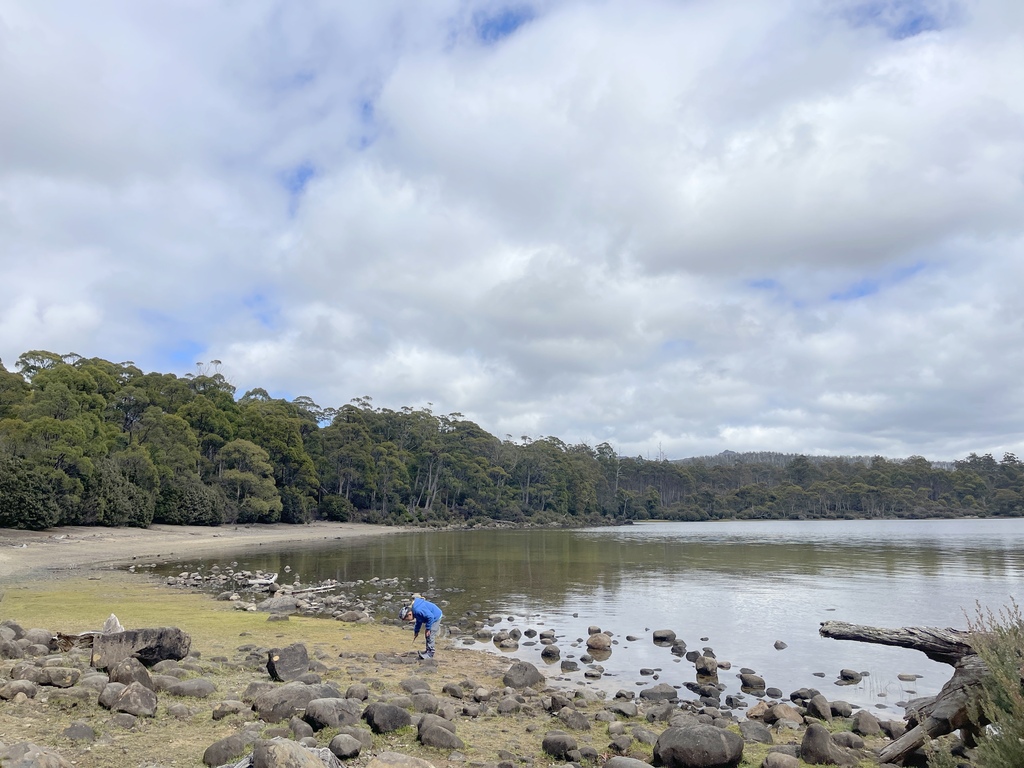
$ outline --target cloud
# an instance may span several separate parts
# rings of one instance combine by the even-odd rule
[[[1024,215],[1024,55],[1013,32],[1024,10],[999,0],[822,0],[818,2],[546,2],[499,4],[451,0],[415,8],[392,2],[343,9],[329,3],[184,4],[157,8],[121,2],[20,4],[0,1],[0,183],[1,353],[7,365],[29,348],[75,351],[185,374],[198,354],[219,359],[241,392],[254,387],[337,406],[366,393],[386,408],[432,403],[435,412],[460,411],[496,435],[555,435],[567,441],[610,442],[623,453],[680,457],[729,449],[957,457],[972,451],[1024,450],[1024,410],[1014,382],[1024,371],[1019,298]]]

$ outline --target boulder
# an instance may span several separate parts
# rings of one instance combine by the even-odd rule
[[[132,682],[123,689],[116,697],[110,707],[111,711],[131,714],[136,717],[155,717],[157,705],[157,697],[155,692],[138,682]]]
[[[192,678],[192,679],[177,681],[167,687],[166,692],[171,695],[182,697],[201,698],[207,698],[217,691],[217,687],[211,680],[204,678]]]
[[[653,631],[653,642],[658,645],[671,646],[676,642],[676,633],[672,630],[662,629]]]
[[[570,753],[577,750],[578,746],[576,740],[568,734],[559,730],[553,730],[545,734],[542,743],[542,748],[544,752],[557,759],[564,760],[570,762]]]
[[[503,681],[506,686],[517,689],[521,689],[537,685],[543,682],[546,678],[532,663],[520,661],[512,665],[503,677]]]
[[[377,754],[367,765],[366,768],[434,768],[433,764],[423,759],[389,751]]]
[[[253,702],[252,708],[262,720],[268,723],[280,722],[302,712],[310,701],[320,698],[341,698],[340,692],[328,684],[309,685],[298,682],[291,682],[260,693]]]
[[[152,678],[147,668],[136,657],[125,657],[108,669],[108,677],[110,682],[116,682],[128,685],[133,682],[138,682],[151,690],[156,690]]]
[[[744,741],[738,734],[710,725],[697,725],[685,728],[668,727],[660,736],[654,750],[654,765],[670,768],[735,768],[742,760]]]
[[[71,764],[54,750],[28,742],[21,742],[8,746],[0,745],[0,764],[6,768],[72,768]]]
[[[593,651],[610,651],[612,646],[611,639],[608,635],[601,632],[591,634],[587,639],[586,644],[587,648]]]
[[[109,634],[98,634],[93,637],[93,643],[91,665],[98,669],[109,669],[125,658],[134,657],[149,667],[165,659],[181,660],[187,656],[191,646],[191,639],[189,635],[178,628],[164,627],[141,629]]]
[[[267,670],[273,680],[281,682],[294,681],[309,671],[309,656],[305,645],[301,643],[296,643],[283,648],[272,648],[268,652]]]
[[[660,683],[652,687],[641,690],[639,694],[640,698],[650,701],[670,701],[678,699],[678,691],[670,685],[664,683]]]
[[[355,758],[359,756],[362,750],[362,744],[358,739],[348,734],[339,733],[331,741],[328,747],[332,753],[341,760],[347,760]]]
[[[383,702],[376,702],[367,706],[363,711],[361,717],[370,727],[373,732],[377,734],[388,733],[412,724],[411,716],[409,712],[399,707]]]
[[[603,768],[652,768],[650,764],[638,759],[622,756],[614,756],[603,763]]]
[[[425,746],[447,750],[461,750],[465,748],[464,742],[450,729],[439,724],[434,721],[430,721],[425,726],[418,729],[418,739]]]
[[[806,715],[826,722],[832,722],[832,707],[823,695],[817,694],[810,699],[806,705]]]
[[[202,759],[204,764],[208,766],[219,766],[230,763],[240,757],[254,744],[258,737],[258,731],[254,729],[248,729],[228,736],[210,745],[205,751]]]
[[[324,698],[308,701],[302,718],[317,732],[325,728],[337,728],[358,723],[364,706],[359,699],[333,698]]]
[[[77,684],[81,676],[80,670],[69,667],[56,667],[42,667],[39,683],[41,685],[46,685],[61,688],[70,688]]]
[[[869,712],[865,710],[858,710],[853,716],[853,721],[852,728],[853,732],[862,736],[873,736],[878,735],[881,731],[881,727],[879,721]]]
[[[567,706],[559,710],[556,717],[568,728],[572,730],[585,731],[591,730],[591,725],[589,720],[583,713],[572,707]]]
[[[275,738],[267,740],[258,740],[253,744],[252,768],[341,768],[336,758],[328,749],[308,748],[292,740]]]
[[[800,759],[812,765],[827,765],[854,766],[859,763],[859,759],[835,743],[827,729],[819,723],[810,723],[804,733],[800,748]]]

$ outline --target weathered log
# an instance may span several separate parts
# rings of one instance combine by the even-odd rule
[[[988,672],[987,665],[973,651],[970,632],[948,628],[914,627],[887,629],[831,621],[822,623],[818,633],[825,637],[908,648],[923,652],[930,659],[955,666],[953,676],[944,685],[937,696],[921,699],[907,710],[907,722],[910,727],[903,735],[883,748],[879,755],[879,763],[899,763],[930,739],[961,729],[973,736],[984,723],[972,722],[969,713],[969,705],[975,690]]]
[[[821,622],[819,634],[832,639],[848,640],[914,649],[922,652],[929,658],[938,662],[954,665],[965,656],[975,654],[970,642],[970,632],[948,628],[943,629],[932,627],[906,627],[897,629],[879,628],[834,621]]]

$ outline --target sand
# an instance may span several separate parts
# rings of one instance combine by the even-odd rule
[[[144,559],[150,562],[159,562],[186,557],[221,553],[242,552],[257,544],[279,544],[311,542],[324,539],[370,537],[400,532],[402,528],[322,521],[304,525],[246,525],[213,527],[154,525],[148,528],[62,527],[39,532],[0,528],[0,581],[79,576],[85,571],[99,567],[125,564]]]

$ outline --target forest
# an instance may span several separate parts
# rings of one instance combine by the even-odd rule
[[[145,373],[132,363],[33,350],[20,356],[11,372],[0,362],[0,527],[41,530],[60,525],[148,526],[152,523],[210,525],[326,520],[426,526],[533,525],[560,526],[607,525],[639,520],[906,518],[1021,515],[1024,508],[1024,468],[1015,455],[975,455],[950,463],[933,463],[924,458],[828,457],[762,453],[732,454],[672,461],[619,456],[611,445],[567,444],[555,436],[498,439],[459,413],[439,415],[424,407],[379,408],[365,395],[339,407],[322,407],[306,396],[287,401],[255,388],[239,396],[214,361],[197,367],[196,374]]]

